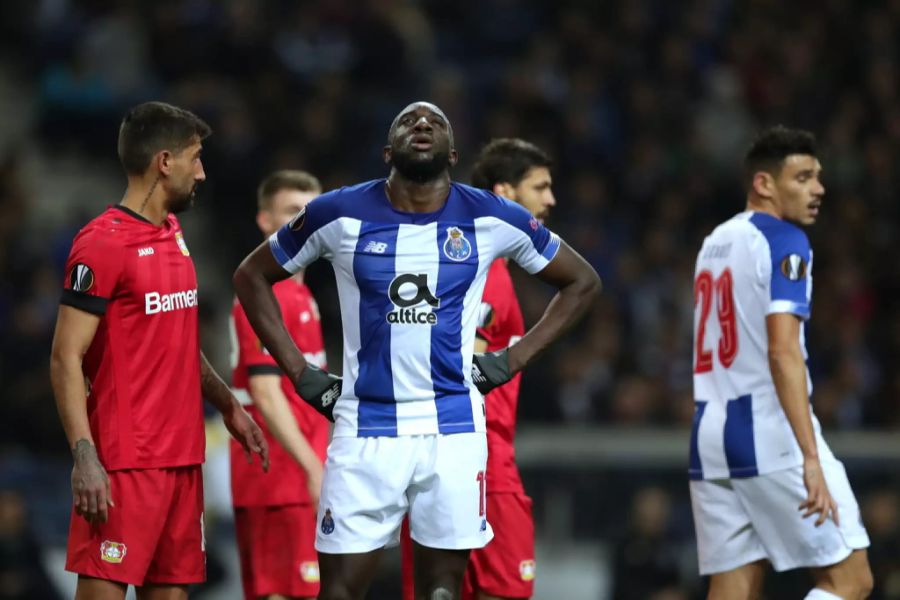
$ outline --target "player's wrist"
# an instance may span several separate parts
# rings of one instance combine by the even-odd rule
[[[96,448],[92,440],[85,438],[80,438],[75,443],[71,449],[73,459],[77,462],[83,462],[86,460],[94,460],[98,459]]]

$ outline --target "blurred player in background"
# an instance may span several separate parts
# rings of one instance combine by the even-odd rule
[[[319,590],[319,570],[314,544],[317,506],[322,477],[322,468],[330,430],[329,422],[298,397],[290,380],[284,376],[253,331],[240,304],[235,301],[232,313],[233,384],[236,396],[261,426],[270,449],[270,469],[266,474],[243,460],[240,445],[233,441],[231,445],[231,481],[242,578],[246,600],[298,598],[316,598]],[[320,182],[313,176],[303,171],[283,170],[270,175],[259,185],[257,224],[267,238],[289,221],[321,192]],[[294,277],[279,282],[273,288],[289,333],[308,362],[325,369],[325,354],[318,307],[310,291],[303,283],[303,274],[300,270]]]
[[[187,598],[187,585],[205,580],[205,550],[201,467],[205,446],[202,398],[207,398],[222,413],[225,424],[250,459],[250,450],[260,454],[265,469],[268,465],[267,444],[260,430],[207,362],[199,347],[197,279],[193,263],[175,214],[192,206],[196,186],[206,178],[199,153],[210,128],[191,112],[156,101],[135,106],[125,117],[119,130],[118,155],[129,179],[124,198],[85,226],[76,236],[66,267],[66,279],[52,347],[51,378],[59,414],[75,459],[72,478],[73,503],[66,568],[79,574],[76,599],[95,600],[124,599],[128,584],[136,585],[139,599],[171,600]]]
[[[417,597],[433,600],[458,599],[470,549],[483,547],[492,537],[484,499],[487,450],[482,393],[506,382],[579,318],[599,291],[599,281],[592,267],[521,207],[486,191],[450,182],[449,170],[457,161],[451,125],[440,108],[420,101],[404,108],[393,121],[382,156],[391,169],[388,177],[325,193],[250,255],[235,272],[234,284],[252,325],[304,399],[326,414],[333,410],[335,430],[326,461],[316,542],[322,574],[321,600],[364,598],[384,546],[397,541],[403,516],[409,511],[415,558]],[[344,331],[344,382],[308,365],[286,331],[270,287],[320,257],[331,260],[337,277]],[[472,357],[479,310],[488,268],[498,257],[510,257],[560,290],[540,322],[510,349]]]
[[[486,502],[495,536],[488,545],[471,553],[463,587],[463,599],[490,600],[500,598],[530,598],[533,594],[536,567],[534,551],[534,529],[531,499],[526,495],[515,461],[514,441],[520,378],[518,373],[512,380],[489,393],[485,398],[488,457],[486,477]],[[473,168],[472,185],[521,204],[542,223],[556,203],[552,192],[551,161],[548,155],[535,145],[520,139],[495,139],[482,149]],[[475,343],[475,352],[493,352],[509,347],[525,334],[524,322],[505,258],[493,261],[487,275]],[[412,544],[405,520],[402,539],[403,595],[405,600],[414,599]]]
[[[867,596],[873,585],[865,548],[870,544],[842,463],[836,460],[823,438],[810,404],[811,383],[806,365],[804,322],[810,317],[812,252],[806,235],[800,227],[815,223],[824,193],[813,134],[776,126],[761,133],[745,158],[747,209],[719,226],[705,239],[697,259],[695,286],[694,394],[696,405],[690,452],[691,493],[701,574],[710,575],[710,599],[746,599],[759,597],[766,560],[778,571],[811,567],[816,587],[805,597],[810,600],[861,599]]]

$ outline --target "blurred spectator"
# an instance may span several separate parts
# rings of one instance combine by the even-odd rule
[[[41,546],[29,530],[25,500],[19,492],[8,490],[0,491],[0,600],[53,600],[59,597],[43,568]]]
[[[628,526],[615,545],[613,564],[614,589],[612,597],[618,600],[686,600],[686,595],[680,585],[680,555],[683,551],[682,545],[672,537],[670,524],[671,512],[671,498],[665,490],[655,487],[646,487],[637,491],[631,503],[632,508]]]

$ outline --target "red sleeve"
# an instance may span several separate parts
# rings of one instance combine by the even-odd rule
[[[271,374],[282,374],[275,360],[265,349],[250,324],[243,309],[239,303],[235,303],[233,310],[233,316],[237,340],[239,361],[245,365],[249,376]]]
[[[105,314],[108,302],[114,297],[122,274],[123,250],[112,242],[109,237],[95,230],[81,231],[75,239],[66,264],[66,274],[61,303],[98,315]]]

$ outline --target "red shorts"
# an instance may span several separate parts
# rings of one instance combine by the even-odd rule
[[[293,597],[317,597],[319,592],[319,570],[315,545],[316,511],[311,504],[290,505],[265,507],[235,507],[235,519],[243,585],[245,597],[249,600],[274,594]]]
[[[472,551],[463,584],[462,599],[467,600],[477,598],[478,592],[505,598],[529,598],[533,595],[535,574],[534,527],[532,512],[532,500],[527,495],[518,493],[487,493],[487,515],[494,532],[494,539],[483,548]]]
[[[475,600],[480,592],[493,596],[508,598],[529,598],[533,595],[535,574],[534,545],[534,526],[532,512],[532,501],[527,495],[518,493],[487,493],[487,515],[495,535],[485,548],[472,550],[464,578],[461,600]],[[413,554],[412,540],[409,535],[408,523],[405,518],[401,532],[402,600],[414,600]]]
[[[206,558],[203,528],[203,494],[201,465],[183,467],[127,470],[109,472],[110,490],[115,507],[109,507],[109,520],[105,523],[92,525],[72,511],[67,551],[66,570],[92,577],[140,586],[146,583],[187,584],[203,582],[206,577]]]

